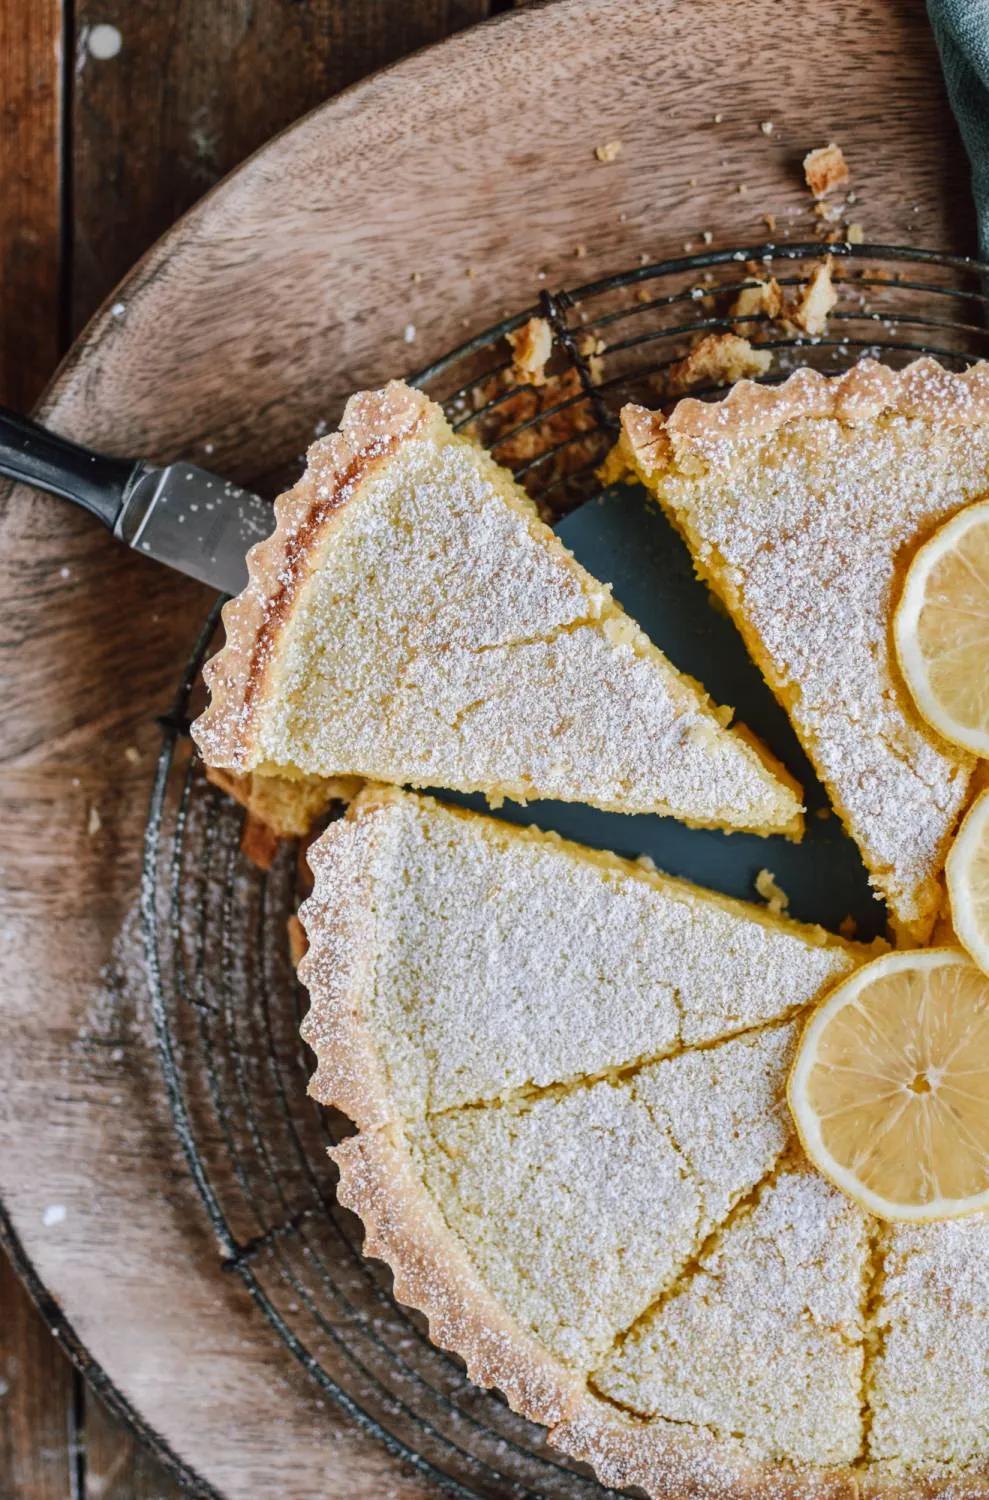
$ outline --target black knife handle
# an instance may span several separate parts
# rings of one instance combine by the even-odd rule
[[[137,464],[133,460],[113,458],[84,448],[0,406],[0,474],[75,502],[97,517],[112,531],[115,525]]]

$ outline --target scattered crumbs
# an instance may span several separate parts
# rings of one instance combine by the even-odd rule
[[[580,336],[577,342],[577,348],[580,355],[586,359],[588,372],[592,384],[600,384],[603,377],[603,363],[602,356],[606,349],[605,341],[588,331],[584,331]]]
[[[841,149],[836,143],[832,142],[827,145],[810,151],[804,158],[803,165],[806,182],[816,200],[821,198],[837,187],[845,185],[849,180],[849,170]]]
[[[777,226],[776,215],[771,213],[766,213],[763,217],[763,221],[770,233],[775,233]]]
[[[833,261],[829,256],[815,268],[791,314],[792,320],[799,329],[813,337],[818,337],[826,331],[828,318],[837,301],[837,295],[832,278]]]
[[[652,857],[646,854],[640,854],[635,861],[636,865],[645,870],[652,873],[658,873],[658,868]]]
[[[132,764],[138,764],[141,759],[140,751],[135,745],[128,745],[124,751],[124,755],[127,761]]]
[[[109,60],[117,56],[122,48],[122,34],[116,26],[108,23],[100,23],[89,28],[86,37],[86,45],[90,55],[95,59],[101,61]]]
[[[713,120],[714,124],[719,124],[723,122],[724,116],[722,112],[714,113]]]
[[[849,191],[846,197],[846,202],[851,205],[857,203],[857,194],[853,191]]]
[[[642,303],[646,303],[650,301],[652,293],[649,287],[642,285],[637,290],[635,296],[636,301]]]
[[[766,868],[762,868],[758,873],[755,879],[755,888],[758,894],[767,904],[768,909],[776,915],[781,915],[787,911],[789,904],[788,894],[777,884],[773,872]]]
[[[691,177],[688,181],[688,186],[695,189],[698,184],[698,179],[695,177]]]
[[[846,242],[850,244],[860,244],[864,242],[864,234],[863,227],[860,223],[854,222],[847,225],[846,236]]]
[[[614,161],[619,155],[622,149],[622,142],[618,140],[613,140],[597,146],[594,149],[594,155],[597,160],[605,163]]]
[[[533,317],[519,327],[505,335],[513,353],[512,373],[514,380],[520,384],[530,383],[535,386],[542,386],[546,380],[545,368],[552,351],[552,330],[548,321],[541,317]]]
[[[689,240],[683,242],[683,250],[688,253],[693,250],[693,241]]]
[[[422,281],[422,272],[416,270],[411,273],[410,279],[414,283],[418,283]]]
[[[765,120],[760,123],[759,128],[763,135],[768,137],[773,135],[774,131],[774,124],[772,120]]]
[[[581,242],[576,245],[574,253],[577,259],[581,259],[587,256],[587,245]]]
[[[90,837],[94,836],[100,832],[102,825],[101,818],[97,807],[92,805],[89,811],[87,825],[87,832]]]
[[[59,572],[61,579],[67,579],[72,575],[69,566],[65,565],[60,568]]]
[[[619,222],[624,223],[627,221],[628,216],[626,211],[622,211],[619,215]]]
[[[113,317],[119,319],[125,315],[126,311],[126,304],[121,301],[117,301],[112,305],[110,310]]]
[[[740,183],[737,187],[737,193],[740,195],[746,195],[748,192],[748,188],[746,184]]]
[[[115,1063],[123,1061],[125,1054],[123,1047],[114,1047],[110,1053],[110,1060]]]
[[[853,916],[850,912],[842,919],[838,929],[840,935],[850,940],[854,940],[858,931],[858,924]]]
[[[642,267],[649,263],[649,256],[647,252],[640,252],[639,263]]]
[[[411,344],[416,340],[417,334],[416,326],[410,322],[405,327],[403,333],[403,339],[407,344]]]
[[[313,434],[317,439],[325,435],[328,429],[328,421],[324,418],[320,418],[315,424],[313,428]]]
[[[713,233],[709,230],[704,230],[701,237],[704,244],[708,245],[713,242]]]
[[[211,440],[203,443],[203,450],[207,455],[211,455],[214,451],[215,445]]]
[[[42,1219],[43,1226],[47,1228],[53,1227],[65,1221],[67,1211],[65,1206],[61,1204],[51,1204],[46,1207],[43,1212]]]
[[[466,270],[466,275],[469,279],[473,279],[477,277],[478,273],[476,268],[470,265]]]

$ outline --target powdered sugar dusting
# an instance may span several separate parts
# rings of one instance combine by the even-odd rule
[[[301,913],[312,947],[303,972],[314,1003],[305,1033],[321,1058],[318,1092],[354,1113],[359,1122],[423,1114],[597,1074],[764,1024],[809,1004],[867,955],[815,929],[774,920],[751,908],[532,831],[524,833],[475,814],[458,813],[412,794],[368,791],[310,852],[317,890]]]
[[[771,684],[784,700],[796,728],[900,925],[922,935],[934,918],[946,845],[967,795],[971,762],[939,739],[916,715],[895,665],[890,626],[906,561],[931,530],[989,487],[989,416],[981,383],[960,381],[928,363],[896,377],[864,365],[838,395],[822,377],[796,376],[778,391],[749,396],[750,387],[712,412],[670,418],[668,455],[647,478],[673,512],[699,561],[738,618]],[[641,442],[641,416],[633,428]]]
[[[676,1094],[689,1059],[675,1057],[652,1066],[647,1079],[616,1083],[601,1081],[585,1089],[492,1109],[459,1111],[432,1119],[410,1132],[410,1142],[428,1187],[452,1229],[461,1237],[487,1285],[496,1292],[508,1312],[575,1370],[585,1373],[679,1272],[713,1224],[711,1209],[724,1212],[772,1166],[788,1133],[775,1108],[783,1084],[786,1051],[773,1036],[730,1041],[714,1052],[691,1055],[689,1084],[704,1091],[712,1132],[689,1156],[671,1133],[668,1118],[650,1103],[667,1085]],[[753,1129],[751,1148],[718,1161],[712,1159],[740,1119]]]
[[[830,1464],[854,1461],[858,1453],[861,1427],[860,1396],[864,1332],[860,1315],[861,1292],[868,1251],[867,1217],[811,1169],[783,1171],[736,1222],[732,1222],[682,1286],[639,1326],[594,1380],[605,1395],[638,1412],[708,1428],[723,1436],[743,1431],[752,1450],[762,1457]]]
[[[516,797],[552,797],[630,811],[660,811],[703,824],[792,831],[799,823],[799,801],[742,739],[724,729],[719,714],[611,602],[609,591],[576,564],[507,473],[475,446],[454,436],[438,408],[400,386],[356,399],[341,432],[313,447],[307,477],[281,504],[279,533],[251,556],[251,585],[224,616],[230,642],[208,671],[214,702],[195,728],[206,761],[240,770],[267,766]],[[398,426],[401,391],[418,416]],[[347,465],[341,443],[350,451],[362,431],[359,456]]]

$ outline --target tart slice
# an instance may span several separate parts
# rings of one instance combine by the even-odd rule
[[[686,538],[698,569],[729,608],[762,672],[784,706],[889,909],[894,928],[905,940],[922,941],[931,931],[942,895],[941,874],[951,836],[969,793],[972,760],[923,721],[897,670],[891,623],[910,559],[934,529],[989,488],[989,366],[953,375],[928,358],[896,372],[867,360],[837,379],[803,369],[773,390],[741,381],[722,402],[683,400],[668,418],[635,406],[625,407],[620,455],[661,502]]]
[[[523,829],[393,788],[366,788],[308,852],[316,889],[300,912],[310,946],[299,972],[313,1001],[303,1032],[319,1059],[310,1092],[369,1128],[605,1074],[787,1017],[816,999],[868,957],[868,950],[805,926],[533,829]]]
[[[619,811],[660,813],[700,825],[795,834],[802,828],[798,790],[784,771],[742,731],[725,728],[730,713],[711,704],[698,684],[678,672],[544,525],[523,490],[482,449],[453,433],[438,405],[397,381],[381,391],[357,395],[348,403],[340,431],[311,447],[306,475],[276,506],[276,531],[250,552],[248,589],[225,608],[226,646],[205,668],[212,701],[193,729],[206,765],[240,774],[327,779],[350,777],[483,793],[494,799],[555,798]]]

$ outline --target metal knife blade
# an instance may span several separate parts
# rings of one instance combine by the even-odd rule
[[[138,463],[128,485],[120,513],[113,528],[115,535],[133,548],[232,596],[240,593],[247,583],[246,550],[273,530],[274,516],[270,502],[193,464],[180,462],[161,467]]]

